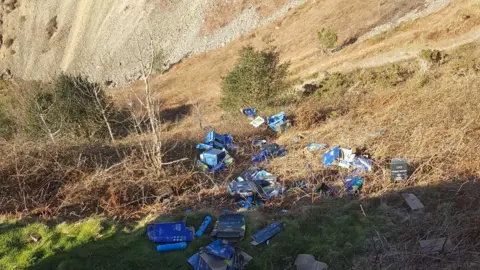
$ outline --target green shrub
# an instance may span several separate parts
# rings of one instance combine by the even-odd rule
[[[382,75],[380,82],[386,85],[396,86],[398,84],[407,80],[412,75],[410,71],[404,67],[398,64],[389,64],[384,68],[382,72],[383,77]]]
[[[446,54],[438,50],[424,49],[420,52],[420,57],[425,60],[431,63],[440,63],[445,60]]]
[[[320,44],[322,46],[327,49],[330,49],[334,47],[338,39],[338,37],[333,30],[325,28],[324,28],[317,32],[317,37]]]
[[[65,128],[72,131],[78,136],[82,136],[89,138],[94,135],[101,136],[105,135],[105,124],[102,118],[102,109],[107,109],[107,114],[110,114],[111,102],[105,93],[103,89],[99,84],[90,82],[86,77],[61,74],[56,79],[54,83],[54,87],[55,105],[62,118]]]
[[[233,111],[246,106],[260,108],[272,105],[275,101],[276,97],[282,94],[289,86],[286,79],[288,74],[289,63],[280,63],[279,53],[274,49],[269,49],[262,51],[256,51],[251,47],[245,47],[240,52],[240,57],[232,71],[222,80],[222,94],[220,106],[225,110],[229,111]]]
[[[319,88],[316,93],[321,96],[328,92],[337,91],[344,91],[351,87],[354,83],[353,79],[349,76],[345,74],[336,72],[336,73],[331,74],[326,76],[320,83]]]

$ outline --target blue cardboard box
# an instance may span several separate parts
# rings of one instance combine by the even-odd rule
[[[214,167],[224,159],[226,155],[226,152],[222,150],[216,149],[211,149],[203,153],[203,162],[207,165],[213,167]]]
[[[194,232],[186,227],[186,221],[182,221],[180,222],[161,223],[155,224],[148,224],[147,229],[148,239],[156,243],[165,243],[186,242],[193,241],[194,235],[193,237]]]

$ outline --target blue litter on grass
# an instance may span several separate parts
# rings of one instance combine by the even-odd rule
[[[247,116],[253,118],[256,116],[256,110],[253,108],[244,108],[243,110],[242,108],[242,113]]]
[[[186,227],[186,221],[182,221],[180,222],[161,223],[155,224],[147,224],[147,233],[149,240],[150,240],[156,243],[165,243],[186,242],[193,241],[194,237],[193,231]]]
[[[207,246],[205,248],[206,252],[212,255],[225,259],[230,260],[233,256],[235,251],[234,247],[227,242],[225,244],[222,240],[218,239]]]
[[[338,146],[331,149],[323,155],[322,162],[324,166],[328,166],[334,164],[335,160],[339,158],[340,156],[340,146],[339,148]]]
[[[185,242],[181,242],[177,243],[167,244],[158,245],[157,247],[157,251],[160,252],[165,252],[172,251],[183,250],[187,248],[187,243]]]
[[[355,176],[346,177],[348,178],[343,181],[345,187],[348,194],[353,195],[359,193],[363,185],[364,180],[363,179],[362,177],[356,176]]]
[[[214,131],[212,129],[207,135],[205,139],[205,144],[210,145],[215,148],[220,149],[232,150],[233,148],[233,138],[231,134],[223,134],[225,135],[218,134]]]
[[[196,253],[186,261],[195,268],[193,269],[195,270],[212,270],[212,269],[203,259],[200,254],[201,253]]]
[[[256,163],[257,162],[261,162],[266,160],[270,158],[285,156],[287,152],[284,148],[275,143],[273,143],[261,148],[261,152],[254,155],[252,159],[252,162]]]
[[[206,144],[202,143],[198,143],[200,144],[197,144],[196,149],[203,150],[209,150],[213,148],[213,146]]]
[[[198,168],[205,172],[213,172],[215,173],[224,169],[230,166],[234,161],[227,151],[234,148],[233,142],[232,135],[228,134],[221,135],[214,132],[215,131],[211,131],[206,135],[205,143],[201,143],[197,144],[197,150],[200,150],[195,163]]]
[[[306,148],[309,151],[318,151],[328,147],[328,144],[311,143],[309,143]]]
[[[268,124],[270,128],[279,134],[283,133],[291,126],[291,122],[286,117],[285,112],[281,112],[277,114],[270,117],[268,117]]]
[[[274,222],[263,229],[259,231],[252,236],[252,244],[255,245],[261,244],[280,232],[284,227],[284,224],[280,222]]]
[[[199,237],[201,237],[205,231],[208,227],[209,224],[211,223],[212,219],[210,216],[206,216],[198,231],[196,232],[196,236]]]

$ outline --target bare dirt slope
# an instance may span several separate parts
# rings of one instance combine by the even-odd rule
[[[271,1],[258,1],[252,0],[242,1],[241,7],[235,9],[236,1],[204,0],[183,0],[179,1],[165,0],[141,0],[137,1],[121,0],[52,0],[44,1],[8,0],[2,1],[0,13],[3,21],[0,32],[3,36],[3,43],[0,56],[1,61],[0,66],[3,70],[10,69],[14,75],[27,79],[41,79],[46,80],[60,70],[82,73],[100,80],[111,80],[119,83],[138,78],[139,72],[137,68],[139,55],[136,48],[136,38],[143,50],[148,48],[150,37],[153,41],[155,54],[163,51],[165,56],[163,60],[166,65],[177,62],[183,58],[203,51],[215,49],[224,45],[233,39],[281,16],[290,8],[302,4],[305,0]],[[150,57],[144,50],[143,59]]]

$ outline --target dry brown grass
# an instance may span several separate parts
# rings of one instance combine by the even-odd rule
[[[286,4],[287,0],[268,0],[264,1],[256,0],[229,0],[227,1],[222,1],[215,4],[213,9],[209,10],[204,19],[204,26],[202,30],[202,35],[209,35],[213,33],[217,30],[225,26],[232,21],[247,8],[255,8],[256,10],[263,19],[269,16],[279,8]]]
[[[276,46],[280,49],[282,60],[292,60],[292,77],[305,77],[313,73],[329,69],[348,70],[357,67],[356,63],[363,64],[364,59],[368,59],[380,54],[390,52],[394,54],[408,42],[415,41],[416,45],[409,44],[415,51],[415,46],[419,46],[419,51],[426,46],[426,41],[420,37],[441,29],[448,23],[455,31],[442,34],[438,37],[440,46],[457,42],[456,37],[478,28],[475,23],[480,11],[474,2],[462,0],[456,1],[445,10],[408,24],[408,28],[400,28],[387,35],[383,42],[373,44],[368,40],[351,45],[330,56],[320,55],[315,31],[323,27],[330,27],[338,35],[340,43],[354,36],[358,36],[384,21],[383,14],[389,14],[393,17],[398,17],[418,5],[418,1],[389,2],[382,6],[381,13],[378,12],[378,1],[336,1],[329,0],[310,2],[288,12],[286,16],[269,25],[259,28],[249,35],[238,39],[217,50],[203,53],[186,60],[175,66],[167,73],[154,78],[152,83],[158,98],[166,101],[165,107],[177,104],[199,104],[206,122],[218,122],[220,113],[217,105],[219,101],[221,80],[231,69],[242,46],[251,45],[259,49],[269,46]],[[128,100],[132,100],[131,89],[112,89],[119,103],[125,104]],[[192,127],[197,121],[189,117],[182,122],[180,129]],[[459,21],[467,10],[471,17],[465,21]],[[268,44],[261,40],[267,35],[272,36]],[[141,83],[133,87],[141,94]],[[431,41],[430,46],[435,47],[436,43]],[[356,16],[361,12],[363,16]]]

